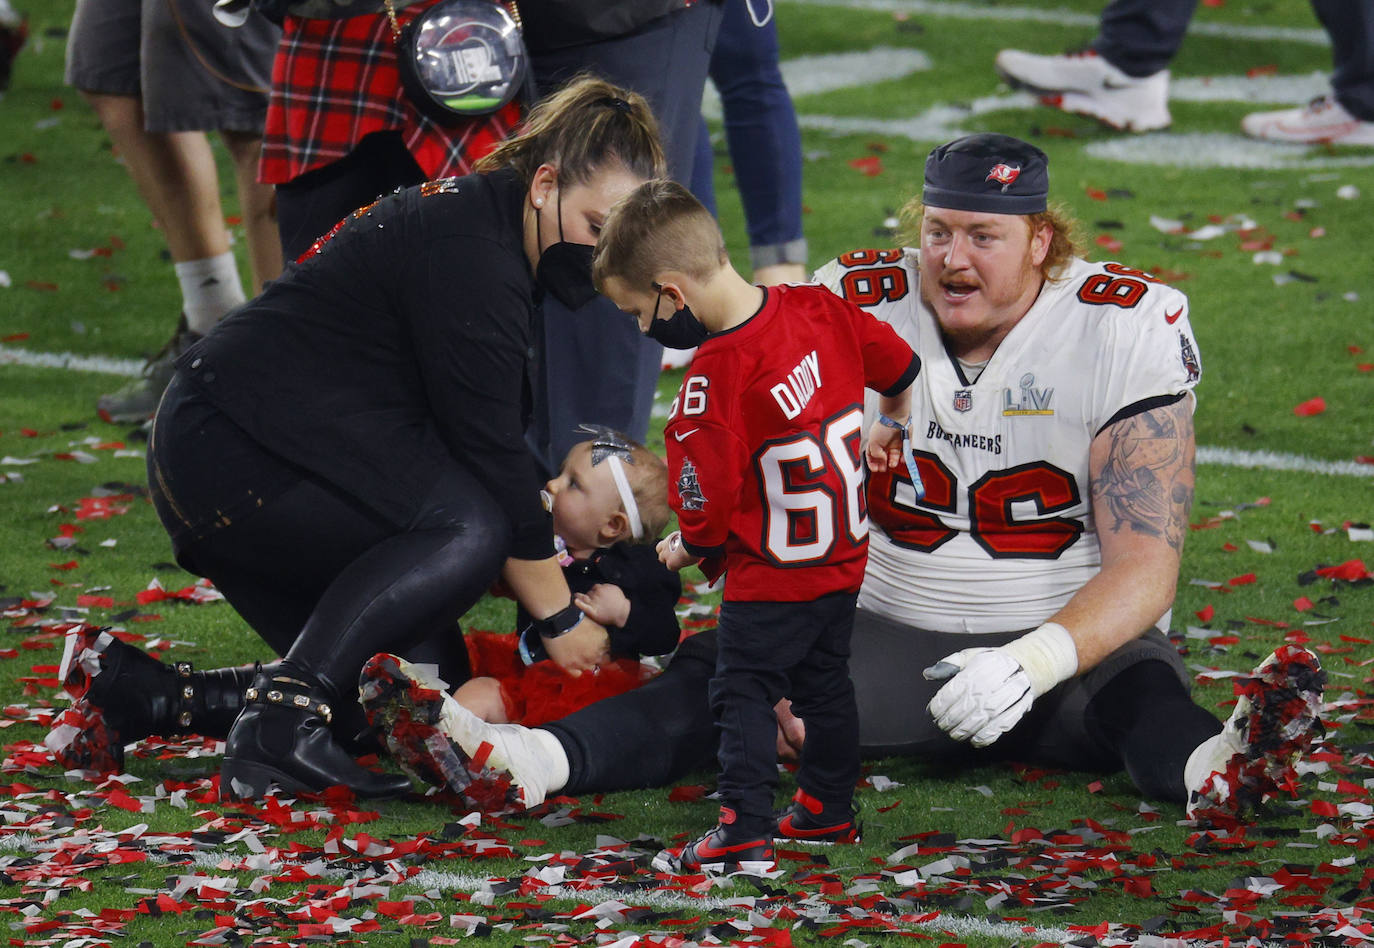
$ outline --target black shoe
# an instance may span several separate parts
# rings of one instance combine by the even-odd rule
[[[122,771],[125,745],[152,735],[173,736],[188,733],[223,739],[244,705],[243,693],[255,674],[251,667],[195,671],[189,662],[166,665],[141,650],[114,637],[110,630],[86,625],[69,632],[60,672],[66,692],[74,699],[71,707],[58,718],[45,742],[60,765],[69,770]]]
[[[360,766],[336,741],[330,727],[334,715],[327,695],[296,678],[260,673],[245,694],[247,705],[230,730],[221,771],[220,794],[227,799],[253,799],[265,796],[274,785],[287,793],[316,792],[337,784],[350,788],[358,797],[383,798],[405,795],[413,786],[405,774],[377,772]]]
[[[856,810],[851,801],[842,806],[825,807],[819,800],[799,788],[793,798],[794,804],[779,817],[775,841],[823,845],[858,843],[861,838],[861,827],[856,820]]]
[[[776,858],[773,843],[768,834],[753,834],[735,829],[736,817],[735,811],[729,807],[721,807],[721,822],[706,834],[683,847],[680,851],[663,850],[654,857],[653,866],[656,870],[676,874],[723,874],[736,872],[763,874],[776,870]]]
[[[140,376],[114,392],[101,395],[97,402],[97,413],[106,423],[137,424],[152,419],[164,392],[175,373],[175,362],[182,353],[202,337],[190,329],[184,312],[173,335],[161,349],[147,360]]]

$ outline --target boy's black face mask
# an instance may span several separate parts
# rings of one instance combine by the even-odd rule
[[[598,296],[592,280],[592,261],[594,246],[564,241],[561,217],[561,188],[558,201],[559,240],[542,251],[535,270],[536,281],[570,310],[577,310]],[[541,241],[540,226],[541,214],[536,209],[536,240]]]
[[[657,315],[662,298],[662,285],[655,283],[654,288],[659,292],[650,326],[644,334],[668,348],[677,349],[691,349],[703,343],[711,334],[685,303],[681,309],[675,310],[669,318],[662,320],[658,319]]]

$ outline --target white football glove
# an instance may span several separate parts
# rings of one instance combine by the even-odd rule
[[[1077,654],[1071,635],[1057,623],[1048,623],[1002,647],[965,649],[949,655],[923,672],[927,680],[949,679],[931,700],[927,708],[936,724],[955,740],[968,740],[976,747],[987,747],[1016,725],[1029,709],[1035,699],[1077,672]]]

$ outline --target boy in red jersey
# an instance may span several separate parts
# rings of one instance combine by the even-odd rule
[[[711,705],[721,732],[719,794],[722,801],[720,824],[679,851],[660,853],[655,867],[678,872],[757,870],[774,865],[773,837],[824,843],[856,840],[852,797],[859,770],[856,705],[847,666],[855,603],[867,555],[868,518],[864,502],[864,387],[881,392],[880,415],[868,436],[868,466],[877,471],[902,463],[910,388],[920,361],[892,329],[818,285],[752,286],[731,267],[716,222],[688,191],[672,182],[650,181],[629,194],[607,215],[592,266],[596,285],[652,337],[674,348],[698,347],[665,426],[671,501],[682,529],[659,544],[660,559],[674,570],[699,563],[709,578],[726,577]],[[785,696],[808,725],[794,806],[777,822],[772,799],[777,785],[774,705]]]

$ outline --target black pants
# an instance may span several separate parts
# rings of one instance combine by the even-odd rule
[[[830,810],[847,811],[860,770],[858,713],[848,663],[857,594],[837,593],[806,602],[724,602],[720,611],[716,670],[709,687],[710,705],[719,730],[719,794],[723,804],[736,810],[739,828],[747,834],[771,831],[777,776],[775,703],[790,696],[795,714],[806,722],[807,734],[797,777],[799,786]]]
[[[233,607],[283,660],[283,669],[327,690],[340,706],[354,707],[359,669],[377,651],[399,652],[412,660],[437,663],[444,678],[455,685],[469,676],[466,652],[457,622],[495,580],[509,545],[509,526],[486,490],[456,462],[440,475],[411,524],[393,525],[352,496],[264,450],[176,375],[157,414],[147,456],[154,504],[170,535],[178,564],[212,580]]]
[[[919,671],[958,648],[1001,644],[1021,633],[959,637],[952,647],[948,636],[919,631],[860,609],[855,616],[849,667],[859,706],[860,751],[864,757],[903,755],[970,763],[1009,759],[1073,769],[1108,771],[1125,769],[1145,797],[1157,800],[1184,801],[1183,767],[1194,748],[1221,730],[1221,721],[1191,700],[1181,659],[1157,632],[1127,644],[1088,673],[1063,684],[1038,700],[1027,717],[992,746],[979,750],[951,740],[936,727],[925,708],[940,683],[926,681]],[[573,794],[664,785],[708,764],[716,739],[707,691],[712,674],[715,632],[709,630],[687,639],[667,671],[641,688],[599,702],[563,719],[541,726],[557,737],[570,758],[568,792]]]

